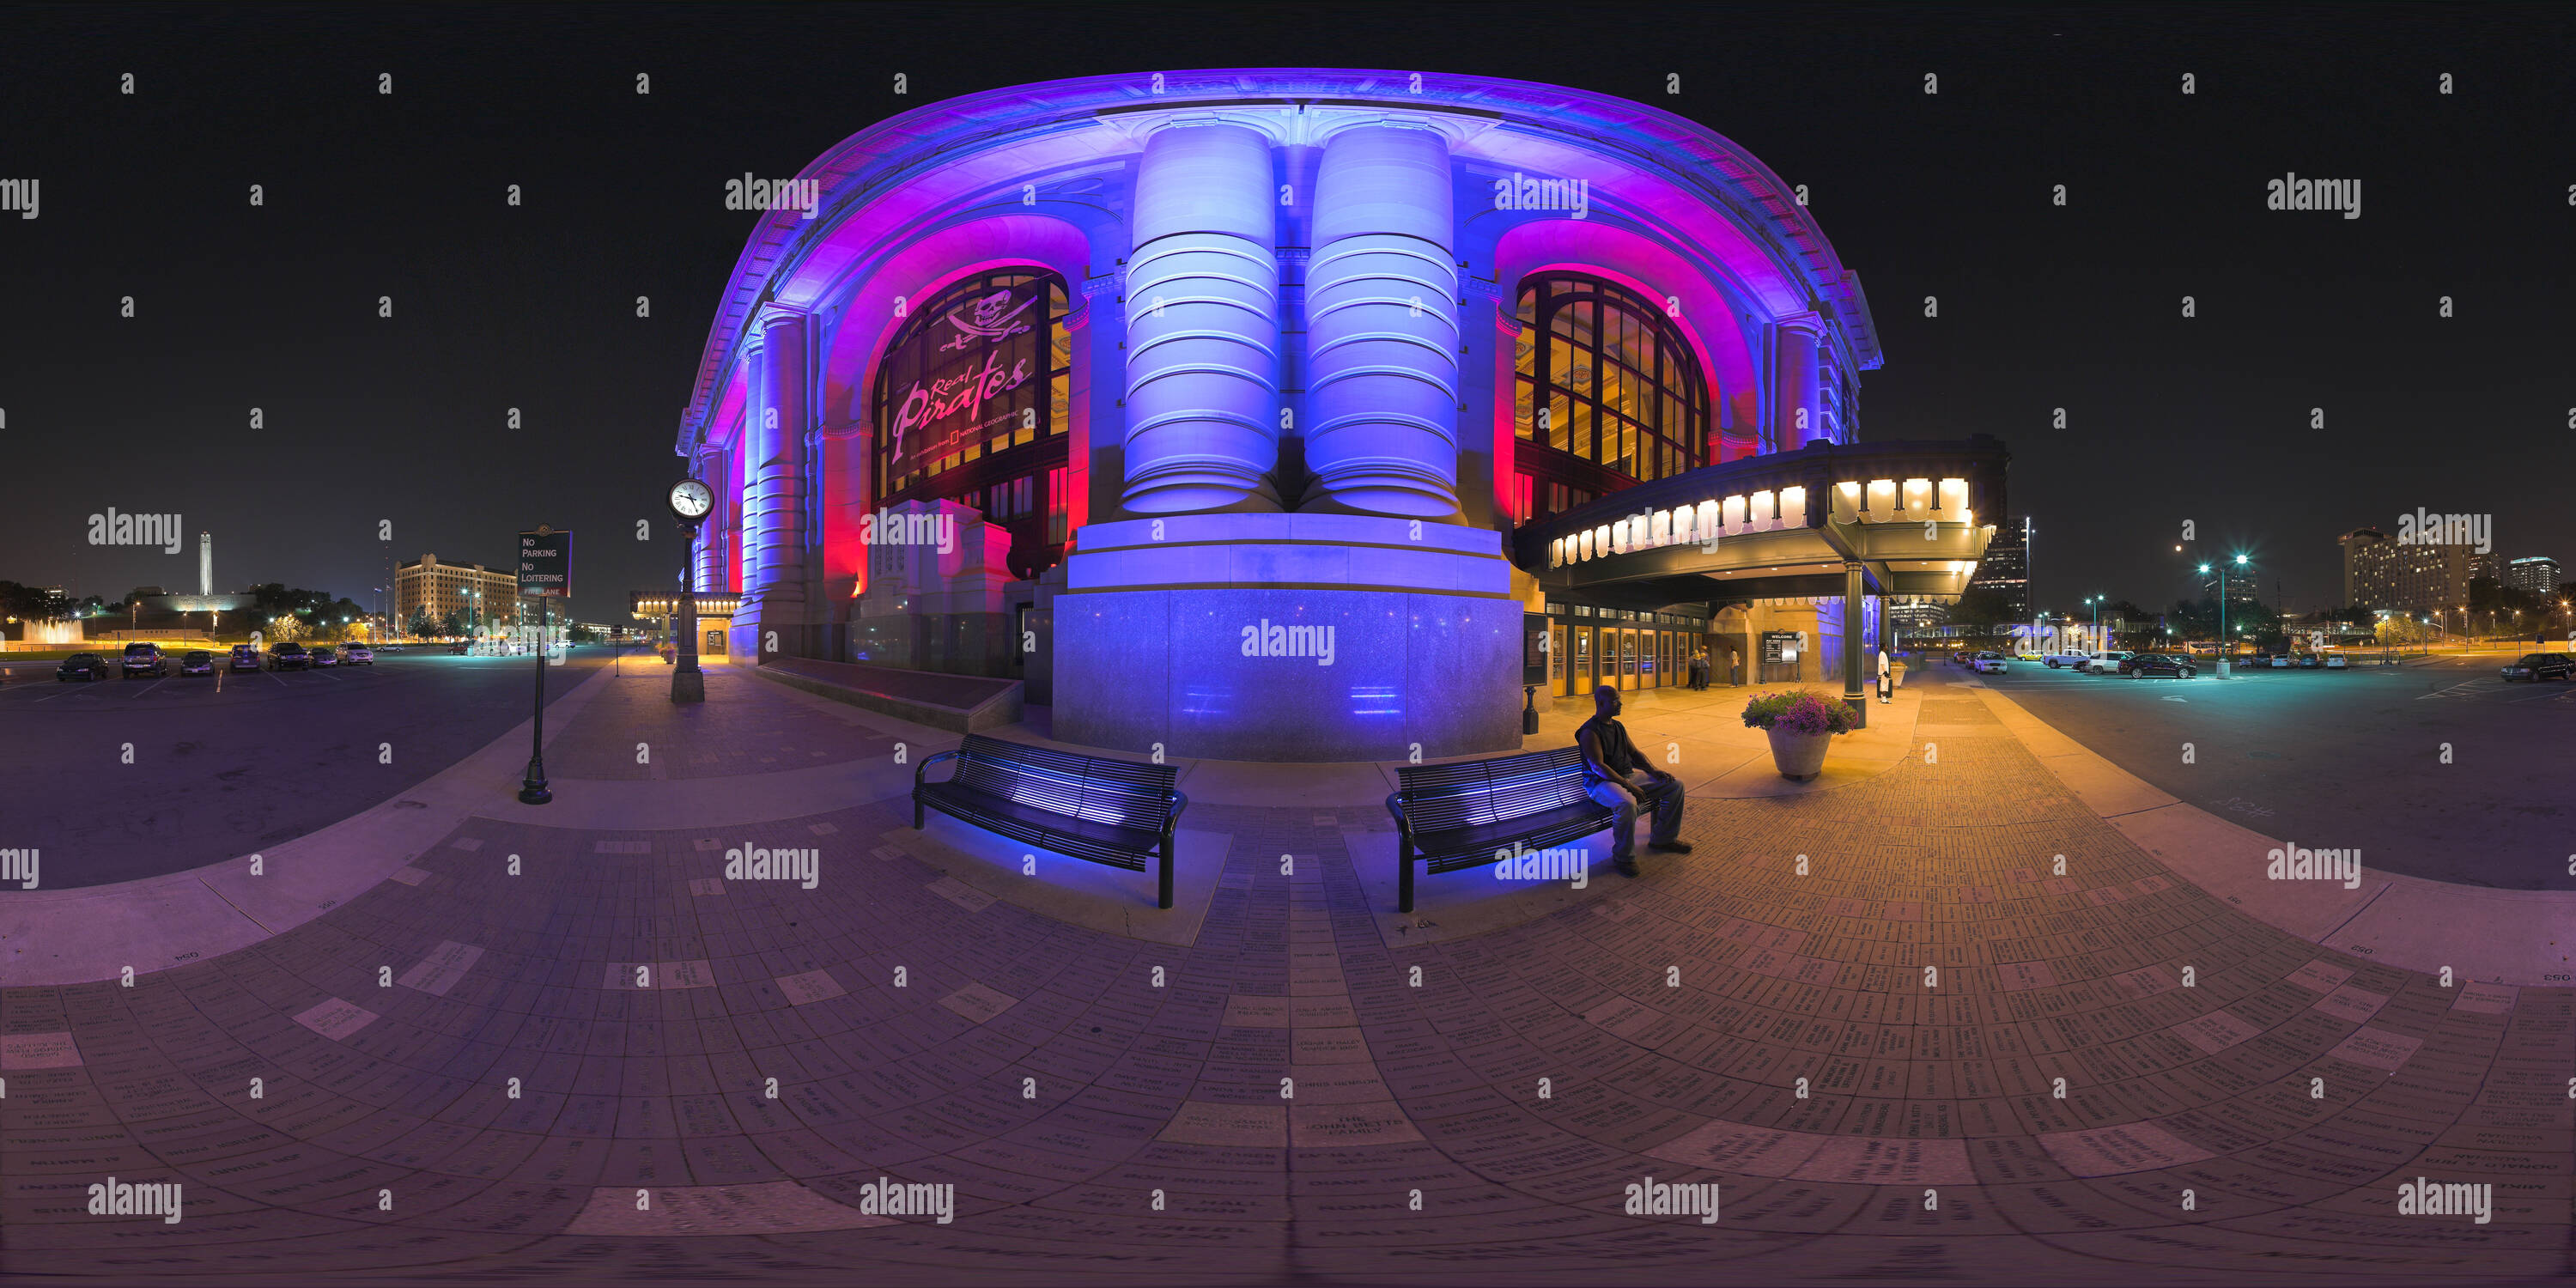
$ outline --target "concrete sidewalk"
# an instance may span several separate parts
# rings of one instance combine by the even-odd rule
[[[1184,765],[1183,883],[1169,911],[1134,874],[1074,864],[939,821],[915,833],[904,797],[919,761],[957,736],[717,669],[704,708],[669,708],[666,671],[592,678],[549,714],[556,804],[515,803],[523,729],[400,799],[274,854],[259,878],[226,864],[156,884],[0,895],[10,972],[0,995],[0,1256],[7,1276],[117,1279],[129,1265],[211,1286],[332,1273],[354,1283],[500,1280],[563,1273],[606,1281],[1171,1284],[1388,1281],[1443,1284],[1965,1279],[2009,1285],[2128,1279],[2349,1285],[2356,1263],[2388,1281],[2542,1280],[2565,1269],[2575,990],[2444,979],[2391,958],[2476,951],[2477,924],[2343,950],[2333,908],[2228,884],[2247,842],[2195,835],[2154,855],[2134,828],[2191,822],[1963,677],[1922,677],[1840,746],[1819,784],[1780,788],[1735,690],[1641,698],[1627,723],[1690,784],[1685,856],[1646,854],[1641,878],[1609,874],[1597,837],[1582,882],[1499,882],[1477,870],[1424,879],[1416,915],[1394,915],[1389,766]],[[2495,1178],[2490,1223],[2397,1216],[2395,1181],[2419,1176]],[[1627,1216],[1621,1188],[1643,1177],[1724,1183],[1720,1224]],[[86,1183],[184,1181],[183,1222],[88,1216]],[[878,1180],[954,1187],[951,1223],[863,1211]],[[1561,745],[1572,715],[1551,716],[1531,745]]]
[[[514,798],[527,724],[415,790],[322,832],[263,851],[255,877],[250,856],[152,880],[66,891],[0,892],[0,985],[67,983],[156,970],[232,951],[310,920],[402,872],[408,862],[469,817],[530,818],[552,827],[632,830],[745,827],[908,795],[919,759],[955,746],[961,735],[748,678],[746,667],[710,667],[706,707],[672,708],[663,672],[593,676],[555,707],[547,738],[556,802],[539,810]],[[1813,685],[1631,691],[1623,718],[1637,744],[1683,780],[1691,801],[1815,798],[1883,774],[1949,736],[2011,735],[2080,802],[2169,869],[2278,929],[2366,957],[2461,979],[2541,986],[2566,982],[2575,956],[2576,894],[2490,890],[2372,874],[2354,891],[2327,883],[2265,880],[2265,853],[2282,844],[2176,800],[2086,749],[1971,677],[1934,670],[1895,692],[1893,705],[1867,699],[1872,725],[1836,740],[1821,776],[1801,784],[1778,775],[1763,731],[1742,725],[1740,710],[1755,695]],[[1355,844],[1393,852],[1384,802],[1402,762],[1311,765],[1180,759],[1177,780],[1196,806],[1326,811]],[[1141,920],[1076,861],[1060,860],[1072,882],[1026,881],[1000,857],[987,861],[965,844],[947,848],[966,880],[1074,924],[1137,927],[1141,937],[1187,943],[1189,933]],[[1462,877],[1419,882],[1421,919],[1440,921],[1443,939],[1521,923],[1578,899],[1557,885],[1505,891]],[[1545,710],[1524,751],[1568,745],[1584,717],[1570,699]],[[1995,726],[1923,718],[1926,695],[1972,694],[1994,713]],[[1216,866],[1204,857],[1220,833],[1192,827],[1194,861],[1184,865],[1184,903],[1200,902]],[[741,747],[746,734],[782,739],[792,725],[814,750],[763,743],[786,756],[754,756]],[[997,736],[1084,752],[1024,723],[993,731]],[[1386,927],[1395,928],[1392,857],[1367,882],[1385,887]],[[1607,835],[1589,840],[1597,878],[1607,874]],[[627,748],[659,740],[661,757],[634,765]],[[1785,844],[1797,846],[1798,824],[1783,818]]]

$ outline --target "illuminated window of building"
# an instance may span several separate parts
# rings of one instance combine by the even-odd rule
[[[1530,445],[1517,454],[1531,476],[1546,483],[1551,512],[1563,508],[1564,486],[1584,495],[1669,476],[1705,464],[1711,391],[1684,337],[1656,304],[1614,283],[1582,275],[1547,274],[1524,281],[1517,306],[1522,331],[1516,343],[1515,434]]]

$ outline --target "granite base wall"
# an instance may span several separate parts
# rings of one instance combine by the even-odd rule
[[[1503,598],[1438,593],[1280,588],[1203,588],[1073,592],[1054,596],[1054,736],[1068,742],[1171,757],[1287,762],[1399,761],[1518,751],[1520,744],[1522,604]],[[1333,658],[1246,656],[1243,631],[1268,623],[1332,627]]]

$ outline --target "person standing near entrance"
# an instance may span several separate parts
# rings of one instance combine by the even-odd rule
[[[1891,665],[1891,659],[1883,646],[1878,652],[1877,669],[1879,697],[1882,704],[1892,703],[1892,691],[1893,687]]]
[[[1740,653],[1737,649],[1731,647],[1729,651],[1730,667],[1730,684],[1735,687],[1741,687],[1743,683]]]
[[[1687,855],[1693,847],[1677,839],[1685,795],[1677,778],[1652,767],[1616,718],[1622,709],[1617,689],[1606,684],[1595,688],[1596,715],[1577,729],[1576,743],[1585,763],[1587,793],[1596,803],[1616,809],[1612,859],[1617,872],[1630,877],[1641,875],[1634,858],[1634,824],[1641,808],[1652,808],[1649,850]]]

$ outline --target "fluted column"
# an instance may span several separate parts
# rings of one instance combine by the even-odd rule
[[[1278,458],[1279,286],[1271,160],[1267,138],[1237,125],[1164,128],[1150,139],[1141,158],[1134,190],[1134,240],[1127,271],[1125,314],[1128,335],[1124,505],[1137,513],[1162,514],[1217,509],[1270,493],[1266,478]]]
[[[1774,441],[1779,451],[1798,451],[1811,440],[1827,438],[1817,398],[1817,347],[1824,323],[1817,313],[1807,312],[1778,318],[1774,351]],[[1803,412],[1804,426],[1799,424]]]
[[[762,311],[756,350],[748,356],[753,377],[742,440],[747,454],[746,471],[753,480],[751,507],[746,517],[752,574],[744,587],[757,625],[785,645],[804,622],[804,578],[805,432],[810,419],[807,374],[807,315],[775,308]]]
[[[696,531],[691,570],[692,590],[711,594],[723,589],[722,551],[725,544],[725,528],[730,508],[727,493],[727,470],[720,452],[710,447],[700,453],[694,464],[693,476],[706,483],[713,496],[713,504]]]
[[[1460,341],[1449,152],[1442,136],[1426,131],[1372,125],[1335,134],[1325,148],[1316,185],[1313,259],[1308,274],[1309,403],[1315,423],[1307,430],[1306,460],[1324,497],[1352,509],[1399,516],[1443,517],[1457,513],[1457,417]]]

